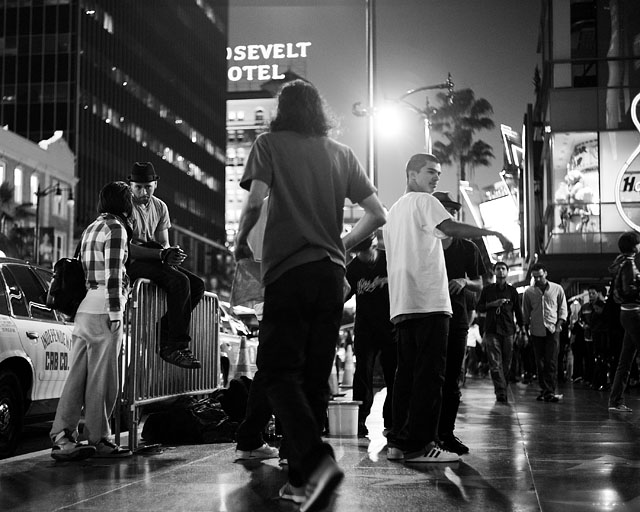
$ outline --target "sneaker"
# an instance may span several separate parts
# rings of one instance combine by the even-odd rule
[[[404,459],[404,455],[403,451],[399,448],[395,447],[389,447],[391,446],[387,447],[387,460],[395,461]]]
[[[284,466],[288,466],[288,460],[289,459],[280,457],[278,462],[279,466],[284,467]]]
[[[278,449],[270,446],[266,442],[263,445],[253,450],[236,450],[236,461],[253,460],[263,460],[275,458],[279,458],[279,453]]]
[[[536,397],[536,400],[539,401],[544,401],[545,399],[545,395],[542,393]]]
[[[306,500],[305,491],[305,486],[297,487],[287,482],[280,489],[278,493],[280,498],[286,500],[293,501],[294,503],[301,504]]]
[[[563,395],[550,394],[543,397],[545,402],[555,403],[559,402]]]
[[[95,448],[95,458],[121,458],[128,457],[132,455],[131,451],[125,448],[123,448],[107,439],[103,438],[97,443],[93,445]]]
[[[190,349],[172,350],[172,351],[164,349],[160,351],[160,357],[165,361],[181,368],[190,369],[198,369],[202,367],[201,363],[192,353]]]
[[[458,462],[460,459],[459,455],[443,449],[438,446],[433,442],[431,442],[427,446],[422,455],[413,456],[405,459],[405,463],[443,463]]]
[[[87,459],[96,453],[95,447],[90,445],[78,443],[75,441],[73,435],[66,429],[57,434],[53,441],[54,445],[51,452],[51,457],[57,461],[74,461]]]
[[[323,510],[329,503],[334,490],[336,489],[344,477],[344,473],[338,466],[333,458],[326,454],[321,460],[319,465],[312,473],[306,486],[305,494],[307,499],[300,507],[300,512],[310,512]]]
[[[455,435],[451,434],[447,434],[439,436],[440,443],[439,444],[441,448],[448,452],[451,452],[459,455],[463,455],[469,453],[469,448],[460,441]]]
[[[614,412],[626,412],[631,413],[632,411],[633,410],[624,404],[620,404],[616,406],[610,406],[607,410]]]

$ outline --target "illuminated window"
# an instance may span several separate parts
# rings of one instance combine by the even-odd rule
[[[29,197],[31,202],[35,204],[37,200],[37,198],[36,194],[38,190],[39,186],[39,178],[36,173],[32,173],[30,177],[30,195]]]
[[[243,111],[238,111],[237,114],[237,120],[241,121],[245,119],[245,112]]]
[[[228,111],[228,120],[231,121],[235,121],[236,119],[236,112],[234,111]]]
[[[14,170],[14,201],[19,204],[22,204],[23,200],[23,172],[21,168],[17,167]]]

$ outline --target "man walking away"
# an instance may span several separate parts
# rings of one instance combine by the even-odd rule
[[[324,111],[322,99],[314,86],[302,79],[285,84],[278,97],[277,115],[270,125],[270,132],[261,134],[256,140],[249,155],[241,185],[249,194],[241,216],[235,251],[236,259],[252,257],[246,238],[259,217],[264,198],[269,194],[269,200],[262,255],[262,280],[265,287],[263,318],[260,327],[257,360],[258,371],[252,385],[263,386],[276,416],[281,421],[288,449],[289,481],[279,490],[281,498],[301,503],[301,512],[323,509],[344,475],[336,463],[331,446],[321,440],[329,397],[329,379],[343,310],[345,271],[345,252],[369,235],[385,222],[386,214],[371,184],[351,149],[328,137],[330,124]],[[345,197],[363,207],[365,213],[352,230],[342,238]]]

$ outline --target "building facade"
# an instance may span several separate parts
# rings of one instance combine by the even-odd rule
[[[525,115],[525,155],[523,183],[523,218],[525,257],[530,264],[537,258],[548,265],[550,276],[578,287],[592,281],[608,282],[607,267],[617,252],[617,239],[621,233],[640,225],[640,204],[638,197],[640,178],[640,160],[628,161],[640,145],[640,134],[632,119],[632,102],[640,91],[640,3],[628,1],[582,0],[542,0],[541,29],[539,41],[540,68],[536,76],[536,102]]]
[[[225,124],[226,66],[225,51],[227,38],[228,2],[219,0],[155,0],[151,2],[123,2],[116,0],[8,0],[0,4],[0,52],[1,82],[0,124],[34,142],[49,138],[55,130],[63,130],[76,159],[76,234],[94,218],[97,193],[109,181],[126,179],[134,161],[152,161],[160,178],[156,195],[168,204],[172,223],[171,242],[181,245],[190,255],[184,264],[204,277],[216,273],[225,253]]]
[[[0,192],[0,250],[4,255],[38,263],[50,268],[56,260],[73,252],[73,238],[74,178],[75,159],[61,132],[56,133],[52,138],[35,143],[8,130],[0,130],[0,182],[6,190]]]

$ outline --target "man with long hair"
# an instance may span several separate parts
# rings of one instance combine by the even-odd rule
[[[133,212],[132,195],[128,185],[123,182],[111,182],[101,190],[98,202],[98,218],[86,228],[81,239],[80,256],[86,280],[87,292],[77,311],[72,339],[71,366],[58,406],[50,434],[53,444],[51,455],[57,461],[78,460],[92,456],[108,458],[130,456],[131,452],[113,443],[110,437],[109,418],[116,405],[118,388],[118,356],[123,338],[123,314],[127,298],[128,284],[125,265],[128,255],[127,243],[131,235],[128,220]],[[83,434],[89,441],[89,445],[78,443],[78,426],[83,408],[85,421]]]
[[[280,491],[280,497],[300,503],[302,512],[323,508],[342,479],[343,473],[335,462],[331,447],[321,439],[330,392],[328,383],[342,316],[345,273],[345,252],[385,223],[386,215],[373,187],[351,149],[328,136],[331,125],[325,113],[322,99],[314,86],[306,81],[296,80],[285,85],[279,94],[277,114],[270,126],[271,130],[257,138],[248,158],[241,186],[250,191],[243,209],[236,241],[235,256],[237,260],[253,257],[246,238],[259,218],[264,198],[269,198],[262,254],[262,280],[265,287],[264,311],[260,328],[257,361],[258,370],[252,386],[263,386],[275,414],[281,421],[288,450],[289,480]],[[365,213],[351,231],[342,238],[345,197],[362,206]]]

